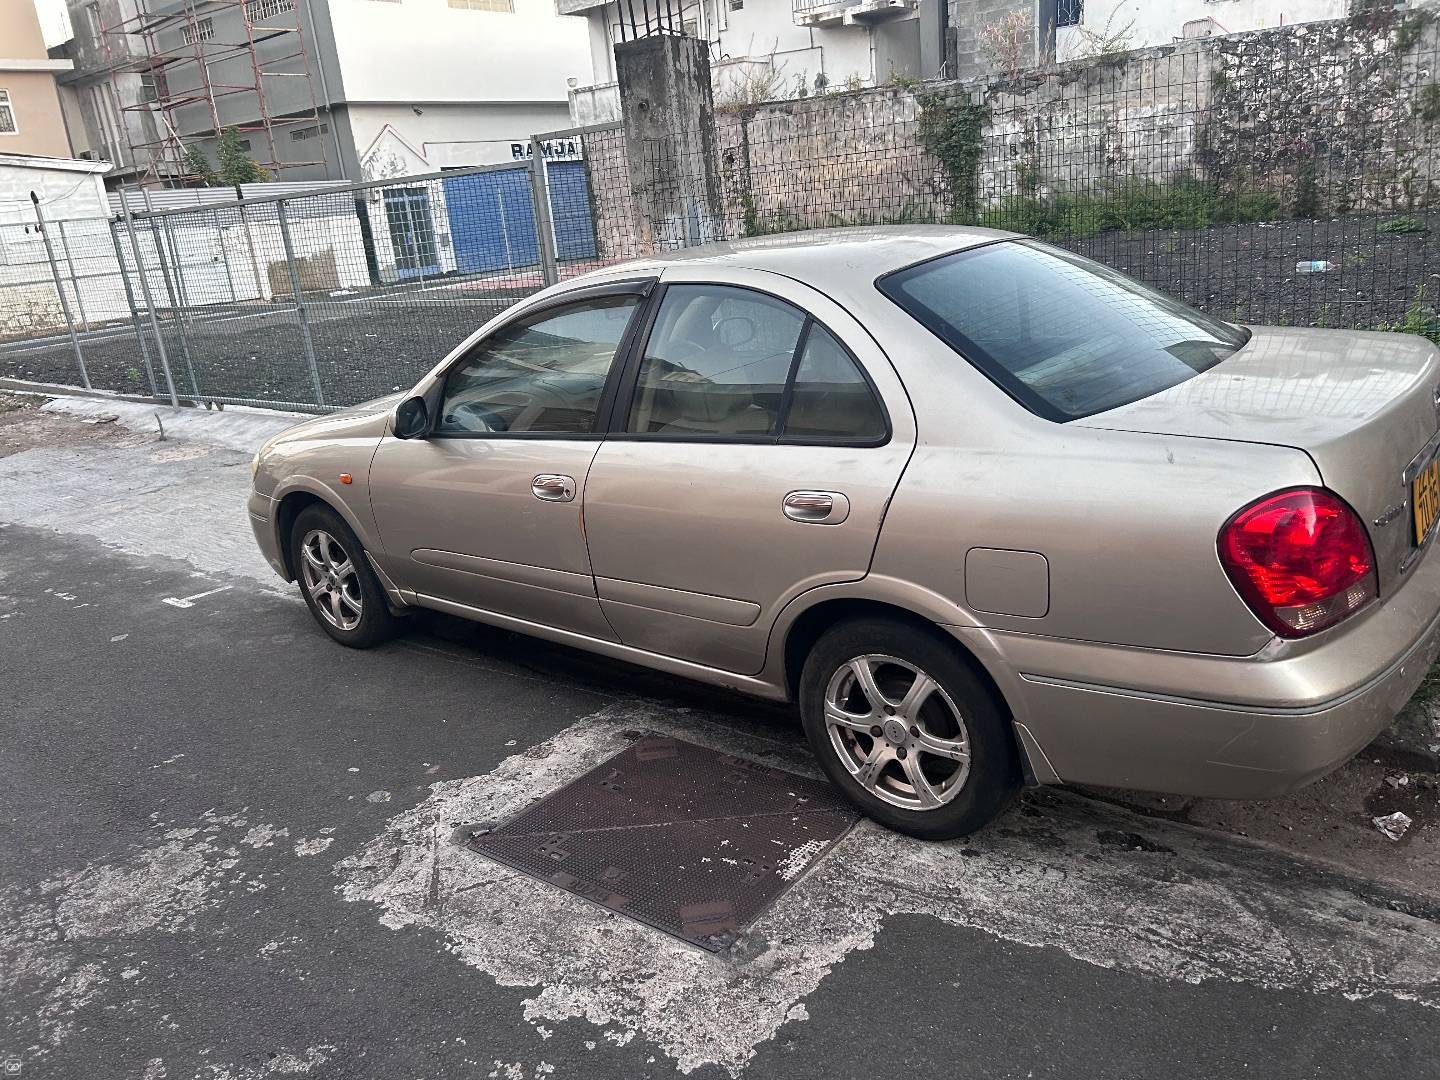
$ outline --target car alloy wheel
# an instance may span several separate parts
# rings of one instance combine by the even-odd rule
[[[962,791],[970,774],[971,754],[969,734],[963,715],[938,681],[910,662],[882,654],[868,654],[854,657],[835,670],[824,693],[824,719],[829,740],[842,766],[867,793],[901,809],[926,811],[945,806]]]
[[[354,559],[333,535],[321,529],[314,529],[305,534],[301,543],[303,583],[321,617],[337,629],[348,631],[358,626],[364,614],[363,593]]]

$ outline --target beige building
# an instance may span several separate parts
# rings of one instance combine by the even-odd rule
[[[62,113],[55,75],[72,67],[71,61],[52,59],[47,54],[37,13],[31,0],[0,0],[0,154],[24,154],[68,158],[72,152]]]

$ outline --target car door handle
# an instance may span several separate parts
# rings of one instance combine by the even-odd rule
[[[576,490],[574,478],[559,474],[542,474],[534,477],[532,481],[532,493],[538,499],[545,501],[568,502],[574,499]]]
[[[784,498],[782,505],[785,516],[796,522],[818,524],[839,524],[848,517],[850,506],[847,497],[840,493],[824,491],[801,490],[788,493]]]

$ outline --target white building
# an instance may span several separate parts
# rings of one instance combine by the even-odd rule
[[[77,63],[73,76],[90,148],[119,160],[132,173],[127,145],[163,140],[171,130],[187,145],[199,144],[213,163],[216,127],[237,126],[251,146],[251,154],[281,180],[339,179],[360,180],[510,160],[531,134],[568,126],[567,80],[588,75],[589,58],[583,25],[558,15],[548,0],[165,0],[68,0],[76,39],[66,51]],[[167,168],[150,168],[150,176],[173,174],[180,155],[171,151]],[[142,152],[134,163],[143,176],[148,162]],[[253,86],[264,85],[264,109]]]
[[[1166,3],[1155,3],[1148,0],[1063,0],[1056,5],[1055,55],[1059,62],[1091,55],[1105,47],[1127,50],[1167,44],[1184,39],[1239,33],[1295,23],[1344,18],[1350,13],[1351,0],[1170,0]]]
[[[47,235],[73,311],[78,305],[74,281],[93,271],[93,251],[108,252],[111,241],[104,219],[108,211],[103,176],[111,166],[104,162],[0,152],[0,341],[64,328],[63,312],[54,285],[54,274],[44,240]],[[32,192],[39,198],[46,225],[44,234],[38,226]],[[113,302],[101,317],[112,317],[117,309]]]
[[[571,91],[571,114],[577,125],[617,119],[620,107],[615,87],[614,44],[637,34],[632,19],[643,34],[647,18],[659,19],[658,6],[678,29],[709,44],[713,87],[717,104],[805,96],[833,88],[880,85],[894,78],[916,78],[940,73],[940,0],[672,0],[668,8],[662,0],[554,0],[558,13],[584,18],[589,34],[591,76]]]
[[[325,45],[328,104],[344,129],[341,140],[359,171],[350,178],[374,178],[513,160],[532,134],[568,127],[567,80],[584,77],[590,62],[583,28],[556,14],[550,0],[351,0],[316,6],[317,32]]]

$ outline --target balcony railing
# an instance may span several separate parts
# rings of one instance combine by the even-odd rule
[[[799,26],[828,27],[844,25],[865,25],[907,13],[915,9],[919,0],[792,0],[793,21]]]

